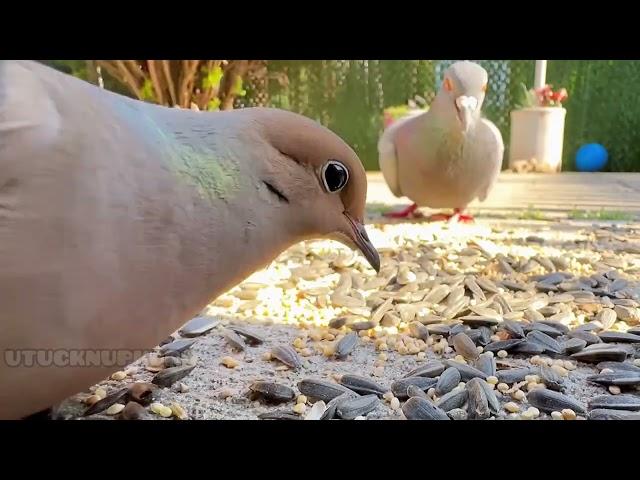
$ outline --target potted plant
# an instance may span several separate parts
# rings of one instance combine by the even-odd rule
[[[542,172],[560,172],[562,164],[562,156],[566,110],[562,107],[562,103],[569,97],[564,87],[555,92],[549,84],[541,88],[527,90],[523,84],[524,100],[518,109],[511,112],[511,127],[509,167],[517,171],[522,169],[522,164],[527,164],[531,167],[526,169]]]

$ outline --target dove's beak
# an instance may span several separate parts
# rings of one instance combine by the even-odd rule
[[[478,105],[478,99],[472,96],[461,96],[455,99],[456,110],[464,132],[467,132],[472,121]]]
[[[351,226],[350,238],[362,253],[373,269],[378,273],[380,269],[380,258],[378,252],[371,242],[364,227],[363,223],[355,219],[345,211],[344,214]]]

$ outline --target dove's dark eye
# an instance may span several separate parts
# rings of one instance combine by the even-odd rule
[[[322,178],[325,188],[328,192],[333,193],[340,191],[347,183],[349,179],[349,174],[348,170],[341,162],[334,160],[329,160],[324,166],[322,170]]]

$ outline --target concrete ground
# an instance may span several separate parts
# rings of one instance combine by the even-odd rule
[[[474,213],[478,212],[490,216],[503,216],[528,210],[532,208],[552,217],[567,215],[573,210],[595,210],[602,209],[628,212],[632,214],[640,214],[640,173],[584,173],[570,172],[559,174],[545,174],[539,173],[519,174],[503,172],[494,188],[484,203],[475,202],[469,207]],[[368,177],[368,203],[374,205],[397,205],[411,203],[408,199],[395,197],[388,188],[380,172],[369,172]]]
[[[506,277],[495,268],[496,255],[503,254],[521,265],[540,256],[553,259],[564,258],[569,271],[577,277],[618,268],[633,295],[640,293],[640,184],[640,174],[577,173],[549,174],[503,174],[486,202],[473,204],[470,209],[477,219],[476,225],[453,227],[424,223],[419,220],[387,221],[380,216],[381,211],[409,204],[409,200],[393,197],[379,172],[369,173],[368,208],[370,237],[383,254],[383,263],[411,262],[428,253],[442,263],[441,268],[470,272],[462,264],[467,251],[476,248],[490,252],[478,275],[486,275],[498,282]],[[356,280],[373,281],[375,273],[358,259],[352,266],[333,271],[337,261],[349,257],[335,246],[315,246],[314,241],[291,248],[269,267],[213,303],[205,313],[219,317],[222,325],[232,323],[250,325],[266,339],[264,344],[237,352],[232,350],[217,329],[201,336],[191,350],[197,366],[188,376],[157,394],[156,401],[164,405],[179,404],[189,419],[256,419],[258,414],[280,410],[291,411],[295,402],[278,407],[266,406],[248,399],[248,387],[256,380],[270,380],[289,386],[298,394],[297,385],[302,378],[318,377],[330,380],[345,373],[364,375],[386,386],[425,361],[424,357],[402,354],[391,349],[382,361],[372,338],[367,343],[363,341],[349,358],[340,361],[325,357],[320,350],[327,340],[314,338],[326,334],[328,320],[345,313],[344,309],[333,308],[324,304],[338,288],[346,270]],[[566,377],[567,393],[585,406],[595,395],[609,395],[607,388],[585,382],[586,376],[597,372],[591,365],[579,364]],[[150,360],[143,358],[128,369],[126,379],[106,380],[100,385],[109,393],[133,382],[149,382],[155,373],[149,370]],[[268,358],[268,352],[277,344],[297,345],[304,354],[304,369],[293,371]],[[86,407],[82,402],[91,392],[87,391],[67,401],[59,411],[60,418],[77,418]],[[388,402],[381,402],[367,419],[400,419],[403,415]],[[569,307],[583,323],[602,306],[589,306],[591,313],[574,304]],[[510,356],[503,363],[513,366],[529,365],[527,357]],[[546,273],[540,266],[526,275],[515,271],[514,281],[527,282],[527,275]],[[356,307],[346,312],[367,318],[367,313]],[[162,417],[148,409],[142,418],[157,419]],[[426,360],[443,357],[427,348]],[[296,267],[303,279],[289,280]],[[602,214],[578,218],[585,210]],[[86,418],[118,418],[104,413]],[[304,277],[312,267],[323,273]],[[228,369],[229,357],[239,365]],[[270,294],[253,293],[255,289],[269,290]],[[621,331],[635,325],[622,322]],[[522,411],[529,407],[525,398],[522,402]],[[273,304],[274,295],[284,296]],[[511,298],[516,299],[523,292],[515,292]],[[503,410],[498,417],[509,417]],[[445,355],[451,359],[455,352]]]

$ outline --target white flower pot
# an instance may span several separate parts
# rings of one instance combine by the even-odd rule
[[[539,171],[557,172],[561,171],[566,109],[559,107],[534,107],[511,111],[511,127],[509,167],[513,168],[515,163],[524,161],[537,164]]]

